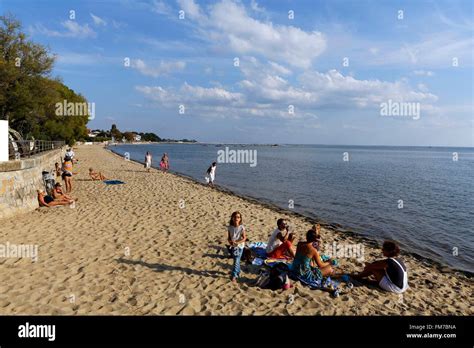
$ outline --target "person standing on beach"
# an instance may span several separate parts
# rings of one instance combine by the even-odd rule
[[[150,169],[152,164],[152,155],[147,151],[145,158],[145,167],[148,173],[149,171],[150,173]]]
[[[66,156],[64,159],[62,170],[62,178],[65,183],[66,191],[66,193],[70,193],[72,190],[72,180],[73,172],[72,174],[73,168],[72,160],[70,157]]]
[[[161,169],[166,173],[169,168],[169,159],[167,153],[164,153],[161,160],[160,165]]]
[[[240,262],[243,252],[245,244],[246,238],[246,234],[244,225],[242,225],[242,217],[240,211],[234,211],[231,216],[228,228],[228,241],[230,245],[230,251],[232,255],[233,259],[233,266],[231,274],[231,281],[235,284],[240,275]]]
[[[213,162],[207,171],[206,180],[209,186],[214,187],[214,185],[213,183],[215,179],[216,165],[218,164],[215,162]]]

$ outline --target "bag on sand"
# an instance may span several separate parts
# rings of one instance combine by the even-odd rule
[[[257,278],[255,281],[255,286],[257,286],[261,288],[267,288],[267,286],[270,281],[270,274],[269,270],[265,269],[261,269]]]
[[[256,258],[256,254],[251,248],[245,247],[244,248],[243,253],[241,259],[241,261],[244,261],[248,263],[248,264],[252,264],[253,260]]]
[[[271,268],[269,276],[270,279],[266,287],[273,290],[284,289],[286,284],[290,285],[290,281],[288,275],[289,269],[288,265],[283,263],[280,263]]]

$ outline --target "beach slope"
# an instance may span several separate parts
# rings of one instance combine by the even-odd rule
[[[73,196],[80,198],[75,208],[42,208],[30,213],[0,221],[0,244],[38,244],[38,260],[34,262],[27,258],[0,258],[0,314],[96,314],[129,315],[163,314],[170,315],[444,315],[472,315],[472,279],[460,272],[448,271],[442,272],[434,264],[403,254],[409,272],[409,290],[402,296],[387,293],[372,287],[358,287],[335,299],[325,292],[308,289],[297,283],[287,291],[264,290],[251,285],[259,270],[253,266],[243,266],[242,277],[238,286],[229,282],[232,261],[225,253],[226,227],[232,211],[240,210],[251,241],[266,241],[279,217],[289,218],[301,239],[310,226],[308,221],[289,212],[283,213],[261,204],[203,186],[188,179],[154,169],[149,173],[145,173],[143,166],[115,155],[99,146],[78,146]],[[364,243],[365,263],[380,258],[380,249],[354,236],[323,229],[324,243]],[[89,181],[87,173],[89,167],[102,172],[109,178],[124,181],[124,185],[106,185],[101,181]],[[353,271],[362,267],[364,262],[342,258],[339,263],[342,270]]]

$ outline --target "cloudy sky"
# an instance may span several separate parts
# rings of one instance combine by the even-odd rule
[[[473,1],[411,1],[219,0],[214,1],[192,0],[142,0],[92,1],[0,0],[0,13],[13,13],[22,23],[25,31],[33,40],[47,45],[58,58],[52,75],[61,77],[66,84],[95,104],[96,115],[89,128],[109,129],[113,122],[122,130],[152,131],[165,138],[191,138],[206,142],[460,146],[474,146],[473,97]],[[401,116],[381,116],[381,104],[419,105],[421,114]]]

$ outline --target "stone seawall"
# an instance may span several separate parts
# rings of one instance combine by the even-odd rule
[[[46,152],[27,159],[16,161],[0,162],[0,219],[18,214],[27,212],[38,208],[37,193],[38,188],[45,189],[42,177],[42,171],[53,172],[55,162],[61,163],[61,158],[64,154],[64,150],[60,149]]]

